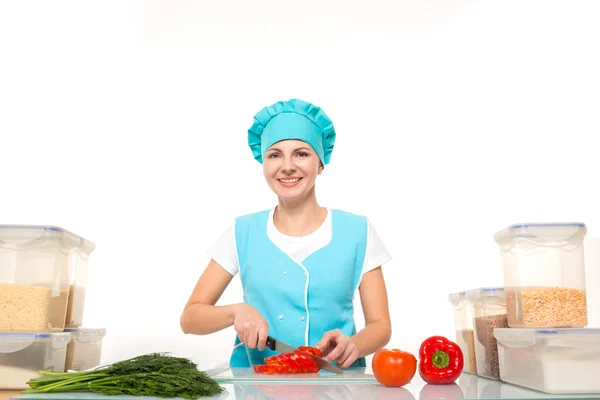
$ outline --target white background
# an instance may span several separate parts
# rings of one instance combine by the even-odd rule
[[[600,206],[598,146],[600,97],[600,4],[596,1],[443,1],[423,0],[317,1],[123,1],[2,1],[0,8],[0,166],[2,174],[0,217],[1,223],[56,224],[92,240],[98,246],[92,257],[85,326],[107,328],[103,358],[107,362],[151,351],[168,351],[189,357],[207,367],[227,359],[235,336],[231,329],[206,337],[183,336],[179,327],[180,312],[208,260],[205,251],[237,215],[269,208],[276,202],[246,144],[246,132],[256,111],[277,101],[296,97],[320,105],[333,120],[339,137],[331,161],[318,181],[317,196],[323,205],[368,215],[395,259],[385,267],[393,324],[392,346],[416,352],[420,341],[431,334],[453,335],[453,319],[447,296],[451,291],[489,285],[502,285],[499,251],[491,236],[509,224],[525,221],[584,221],[590,229],[586,240],[590,325],[600,327]],[[240,283],[237,276],[219,304],[241,301]],[[364,323],[358,307],[357,324]]]

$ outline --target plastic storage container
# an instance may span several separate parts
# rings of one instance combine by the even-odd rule
[[[73,370],[74,371],[80,371],[99,366],[100,365],[102,349],[102,342],[106,333],[106,329],[66,329],[64,330],[72,335],[72,339],[67,348],[66,356],[65,371]]]
[[[551,394],[583,394],[600,393],[600,329],[580,329],[564,328],[544,330],[510,328],[496,330],[495,335],[497,339],[499,348],[500,374],[501,380],[508,383]]]
[[[583,242],[587,229],[583,223],[540,223],[512,225],[495,234],[494,239],[500,247],[507,303],[508,324],[512,328],[586,327],[588,323],[586,297],[585,267]]]
[[[456,333],[456,342],[462,350],[464,361],[463,371],[468,373],[477,374],[473,326],[473,315],[472,306],[466,295],[466,291],[449,294],[449,300],[452,305],[454,312],[454,321]]]
[[[493,333],[496,328],[508,328],[504,288],[498,287],[492,287],[490,288],[481,288],[468,291],[467,295],[473,306],[474,324],[474,339],[476,359],[477,375],[491,379],[500,380],[497,343]]]
[[[71,335],[67,333],[40,333],[36,334],[11,332],[13,333],[0,333],[0,390],[20,390],[28,388],[27,381],[40,376],[38,372],[42,370],[51,370],[59,372],[63,371],[65,365],[67,345],[71,340]]]
[[[61,228],[45,226],[0,225],[0,311],[0,331],[11,332],[41,332],[56,331],[60,332],[64,330],[68,305],[70,277],[69,264],[73,262],[73,251],[80,248],[89,249],[89,246],[85,240]]]
[[[82,238],[80,246],[71,251],[69,259],[69,270],[70,284],[65,324],[65,328],[76,328],[81,326],[83,321],[86,292],[88,277],[89,258],[91,254],[95,249],[95,245],[91,242]]]

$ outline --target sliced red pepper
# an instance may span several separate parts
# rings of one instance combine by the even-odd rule
[[[269,365],[254,365],[253,368],[255,372],[260,373],[273,374],[277,373],[278,374],[282,374],[287,372],[287,368],[285,366]]]
[[[293,353],[283,353],[285,354],[281,354],[281,360],[284,365],[288,367],[288,372],[291,373],[297,373],[302,371],[298,371],[298,366],[294,359],[292,357]]]
[[[322,358],[322,352],[318,349],[314,347],[308,346],[299,346],[298,349],[304,351],[317,357]]]
[[[299,350],[295,350],[295,354],[298,358],[297,357],[296,364],[300,366],[301,366],[304,372],[315,372],[319,369],[313,359],[308,355]]]
[[[280,360],[279,356],[271,356],[264,359],[265,363],[269,365],[275,365],[280,366],[284,365]]]
[[[307,360],[300,355],[298,355],[296,354],[297,359],[295,361],[296,365],[297,365],[299,370],[304,373],[310,372],[310,366]]]
[[[283,353],[265,358],[265,365],[259,365],[253,366],[254,371],[258,373],[265,373],[269,374],[278,373],[311,373],[318,372],[319,368],[314,361],[312,357],[307,354],[308,353],[314,356],[322,357],[322,353],[316,348],[308,346],[301,346],[292,353]]]

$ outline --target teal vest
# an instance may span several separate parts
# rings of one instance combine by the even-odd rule
[[[266,234],[269,217],[269,210],[237,217],[235,224],[235,235],[244,302],[256,308],[267,321],[269,328],[269,335],[294,347],[304,345],[315,346],[327,330],[339,329],[346,337],[356,334],[353,299],[360,280],[365,257],[368,225],[365,217],[338,210],[332,210],[332,238],[329,244],[311,254],[301,263],[295,261],[275,245]],[[279,353],[266,349],[262,351],[241,346],[233,351],[230,360],[230,367],[248,367],[264,363],[264,358]],[[366,367],[365,358],[359,358],[350,367]],[[241,342],[236,335],[235,345]]]

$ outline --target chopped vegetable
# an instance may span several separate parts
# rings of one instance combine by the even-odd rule
[[[385,386],[392,387],[400,387],[409,383],[416,373],[417,365],[417,361],[414,355],[408,352],[402,351],[398,349],[393,349],[381,348],[374,353],[372,360],[372,370],[377,382]]]
[[[322,358],[322,354],[318,349],[308,346],[301,346],[292,353],[283,353],[265,358],[266,365],[257,365],[253,366],[253,370],[257,373],[275,374],[296,373],[311,373],[318,372],[319,368],[316,364],[311,356],[306,353]]]
[[[260,373],[273,374],[277,373],[278,374],[282,374],[287,372],[287,368],[286,366],[278,365],[254,365],[253,368],[255,372]]]
[[[298,349],[299,350],[306,352],[320,358],[322,358],[322,352],[317,348],[309,346],[299,346]]]
[[[420,375],[426,383],[433,384],[452,384],[461,375],[464,365],[463,354],[459,346],[455,343],[442,336],[432,336],[427,339],[421,344],[419,354],[420,358],[419,371]]]
[[[222,392],[223,388],[203,372],[197,369],[197,365],[188,359],[170,356],[165,353],[152,353],[121,361],[89,371],[73,372],[61,372],[39,371],[42,377],[28,380],[29,389],[23,390],[24,394],[47,393],[83,392],[93,392],[105,395],[118,395],[147,396],[167,398],[178,397],[186,399],[194,399],[213,396]]]

